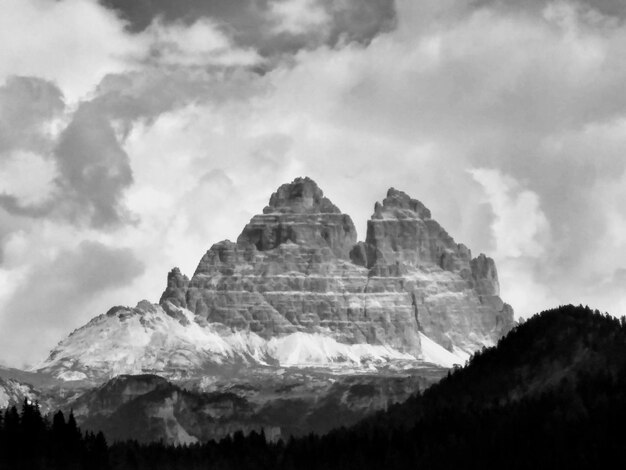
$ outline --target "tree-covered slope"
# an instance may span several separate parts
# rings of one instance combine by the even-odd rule
[[[626,322],[607,314],[601,314],[586,307],[568,305],[539,313],[516,327],[493,348],[485,349],[476,353],[467,366],[450,372],[447,377],[421,394],[415,395],[406,402],[392,408],[369,422],[386,422],[390,426],[410,426],[418,422],[426,410],[439,407],[461,409],[471,405],[489,409],[565,388],[570,389],[591,378],[605,376],[615,381],[626,368]]]

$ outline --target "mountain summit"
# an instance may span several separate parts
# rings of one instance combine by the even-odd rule
[[[244,227],[235,244],[227,240],[214,244],[202,258],[190,280],[175,267],[167,276],[167,285],[158,305],[143,301],[134,308],[117,307],[96,318],[61,342],[41,368],[65,379],[109,377],[120,374],[155,373],[169,377],[187,376],[227,365],[345,367],[355,368],[402,365],[429,362],[449,367],[463,362],[476,350],[493,344],[513,326],[513,310],[500,299],[495,262],[483,254],[473,259],[469,249],[453,240],[422,203],[395,189],[390,189],[382,203],[377,203],[367,226],[366,241],[357,243],[355,227],[350,217],[333,204],[311,178],[298,178],[277,188],[267,206]]]
[[[311,213],[331,213],[340,214],[341,212],[328,198],[324,197],[323,191],[319,187],[315,181],[308,177],[299,177],[292,182],[281,185],[276,192],[272,194],[268,205],[263,210],[263,214],[278,213],[294,213],[298,214]]]

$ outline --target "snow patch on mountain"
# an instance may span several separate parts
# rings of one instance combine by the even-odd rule
[[[57,378],[58,378],[64,381],[78,381],[87,379],[87,375],[82,372],[76,371],[66,371],[58,374]]]
[[[283,366],[322,366],[337,363],[344,363],[352,365],[362,364],[371,362],[380,363],[396,360],[417,360],[414,356],[400,352],[388,346],[365,344],[348,344],[340,343],[330,337],[319,334],[295,333],[283,337],[273,338],[268,342],[267,349],[269,355],[274,358]]]
[[[453,352],[449,351],[434,341],[424,334],[420,332],[420,338],[422,350],[422,356],[421,358],[423,361],[450,368],[456,365],[462,366],[469,359],[470,355],[461,349],[454,348]]]
[[[160,306],[142,300],[135,308],[117,307],[93,319],[87,324],[74,332],[54,349],[46,361],[36,369],[47,371],[64,380],[74,380],[84,374],[88,377],[111,377],[122,374],[136,374],[159,371],[171,375],[179,371],[195,369],[206,364],[221,364],[238,360],[262,362],[265,341],[253,333],[220,331],[217,324],[203,323],[187,310],[169,305],[168,312]]]
[[[187,310],[168,303],[164,306],[142,301],[135,308],[117,307],[93,319],[87,324],[74,332],[54,349],[46,361],[35,369],[47,372],[62,380],[69,381],[110,378],[122,374],[156,373],[171,378],[177,378],[204,371],[213,366],[241,365],[264,366],[349,368],[355,369],[425,361],[449,367],[456,363],[465,363],[462,359],[423,336],[425,346],[424,357],[418,358],[383,344],[343,344],[326,335],[298,332],[266,340],[251,331],[234,331],[218,323],[211,323]]]
[[[135,308],[117,307],[93,319],[87,324],[74,332],[54,349],[46,361],[35,369],[47,372],[64,381],[72,381],[109,378],[123,374],[155,373],[173,379],[208,370],[209,367],[234,365],[301,367],[324,367],[332,369],[369,369],[380,366],[425,362],[447,367],[465,363],[470,355],[457,348],[452,353],[420,332],[422,348],[421,357],[416,357],[383,344],[345,344],[323,334],[298,332],[266,340],[251,331],[235,331],[218,323],[211,323],[187,310],[168,303],[164,306],[142,301]]]

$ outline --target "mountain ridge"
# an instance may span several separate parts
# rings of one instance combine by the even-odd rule
[[[143,429],[142,440],[161,439],[174,445],[227,436],[239,429],[262,431],[275,438],[329,431],[331,427],[349,425],[438,381],[449,368],[464,364],[475,351],[494,345],[513,325],[513,310],[501,300],[495,261],[482,254],[475,257],[440,226],[421,202],[392,187],[374,209],[365,240],[359,243],[351,217],[341,212],[310,178],[299,178],[276,189],[261,214],[254,215],[234,242],[226,240],[214,244],[204,253],[191,279],[175,268],[168,273],[166,285],[158,304],[143,299],[134,307],[116,306],[95,317],[61,341],[31,374],[42,386],[23,389],[20,381],[0,385],[7,395],[40,401],[46,409],[77,410],[77,420],[92,429],[103,428],[109,437],[118,439]],[[159,383],[158,390],[147,390],[144,381]],[[120,401],[119,394],[133,399],[128,402]]]
[[[245,226],[235,242],[226,240],[213,244],[201,259],[191,279],[175,267],[167,274],[167,284],[157,305],[143,300],[135,308],[115,307],[97,317],[62,341],[38,369],[65,380],[102,379],[125,373],[155,373],[178,379],[174,368],[195,373],[226,364],[335,367],[347,365],[354,369],[393,364],[406,368],[406,363],[437,359],[445,367],[463,363],[475,349],[493,345],[514,324],[512,308],[501,300],[495,262],[483,254],[473,259],[467,246],[458,243],[433,219],[429,210],[419,201],[392,187],[381,203],[376,202],[364,242],[358,242],[352,219],[329,200],[314,181],[306,176],[280,186],[270,197],[268,205]],[[429,343],[426,352],[422,341]]]

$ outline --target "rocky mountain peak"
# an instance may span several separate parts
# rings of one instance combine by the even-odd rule
[[[374,213],[368,222],[366,240],[356,245],[351,252],[353,262],[371,269],[373,275],[401,275],[416,267],[428,265],[435,265],[447,271],[459,272],[465,278],[470,270],[471,251],[462,244],[457,244],[436,220],[432,219],[430,210],[419,201],[412,198],[404,192],[390,187],[384,200],[376,203]]]
[[[268,206],[264,208],[263,213],[253,217],[243,230],[237,241],[237,245],[242,248],[252,245],[259,251],[272,250],[286,243],[320,249],[328,248],[337,257],[348,258],[349,252],[356,241],[356,230],[350,217],[339,210],[323,193],[316,183],[307,176],[283,185],[272,195]]]
[[[392,187],[368,223],[366,240],[356,244],[356,231],[350,218],[331,203],[311,178],[299,178],[277,189],[264,213],[253,216],[235,243],[227,240],[213,244],[200,261],[191,280],[175,267],[167,275],[167,286],[158,306],[142,301],[134,308],[119,308],[97,318],[73,334],[52,353],[46,365],[46,371],[83,378],[114,373],[168,371],[173,374],[228,363],[300,365],[344,363],[354,365],[424,361],[450,365],[463,362],[474,350],[493,344],[513,326],[513,310],[501,300],[495,262],[484,255],[472,259],[470,250],[457,242],[435,221],[423,203]]]
[[[186,307],[186,301],[185,297],[187,289],[189,285],[189,278],[181,273],[180,269],[178,267],[174,267],[168,274],[167,279],[167,286],[160,299],[160,303],[162,303],[166,300],[168,300],[177,307]]]
[[[387,218],[408,219],[419,219],[426,220],[431,218],[431,212],[419,201],[412,198],[404,192],[391,187],[388,191],[386,197],[382,203],[376,202],[375,209],[372,219],[383,219]]]
[[[268,205],[263,210],[264,214],[280,213],[295,214],[311,214],[324,213],[340,214],[341,212],[328,198],[324,197],[323,191],[319,187],[315,181],[308,177],[299,177],[290,183],[281,185],[276,192],[272,194]]]

